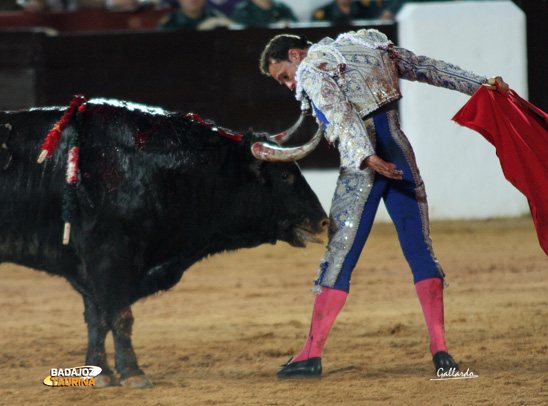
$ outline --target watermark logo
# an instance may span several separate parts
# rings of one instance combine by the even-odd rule
[[[50,375],[43,380],[44,385],[53,387],[82,386],[95,386],[94,378],[100,374],[102,370],[100,367],[94,366],[80,366],[82,367],[51,369],[50,371]]]
[[[468,369],[464,372],[459,371],[454,368],[450,368],[447,372],[443,368],[439,368],[437,372],[438,378],[433,378],[429,380],[434,381],[443,380],[462,379],[466,379],[477,378],[480,377]]]

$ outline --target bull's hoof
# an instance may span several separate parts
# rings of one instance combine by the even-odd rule
[[[154,386],[152,382],[144,375],[138,375],[123,379],[122,378],[121,382],[123,386],[128,388],[137,389],[150,388]]]
[[[438,371],[445,372],[449,372],[450,368],[457,372],[459,369],[458,363],[446,352],[442,351],[438,351],[433,357],[433,362],[435,366],[435,372],[438,373]]]
[[[120,383],[116,377],[106,374],[101,374],[94,378],[95,386],[95,387],[100,388],[113,387],[120,386]]]

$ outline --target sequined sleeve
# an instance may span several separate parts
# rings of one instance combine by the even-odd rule
[[[398,70],[401,78],[413,81],[424,82],[433,85],[459,91],[466,94],[471,95],[483,84],[487,82],[487,78],[464,70],[455,65],[440,60],[436,60],[425,56],[418,56],[406,49],[394,46],[393,50]]]
[[[352,105],[346,98],[334,79],[326,75],[320,75],[310,72],[304,72],[302,76],[303,89],[307,94],[312,102],[316,116],[323,122],[327,137],[330,142],[337,142],[341,160],[341,167],[350,167],[359,168],[364,159],[376,153],[369,137],[364,123]]]

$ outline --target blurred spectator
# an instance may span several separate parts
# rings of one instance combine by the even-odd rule
[[[312,21],[327,21],[336,24],[347,24],[354,20],[371,19],[392,19],[395,11],[391,8],[395,6],[396,1],[376,0],[364,0],[360,1],[344,0],[335,0],[325,6],[315,10],[312,17]]]
[[[174,29],[206,30],[224,26],[228,26],[232,24],[230,20],[219,12],[215,10],[206,9],[207,0],[178,0],[179,5],[178,9],[162,17],[159,22],[157,28],[161,30]]]
[[[394,4],[391,8],[391,9],[395,16],[395,14],[402,8],[404,4],[411,3],[417,3],[446,2],[463,1],[467,1],[465,0],[393,0]],[[477,1],[486,1],[484,0],[474,0]]]
[[[207,4],[208,8],[217,10],[226,16],[231,17],[237,5],[244,0],[208,0]]]
[[[237,6],[232,16],[232,20],[237,23],[249,27],[257,27],[266,26],[273,23],[288,22],[296,22],[297,19],[292,10],[286,4],[273,0],[246,0]]]
[[[69,4],[68,0],[17,0],[18,5],[21,6],[24,11],[29,12],[55,11],[70,10],[71,8],[71,4]]]
[[[103,9],[124,11],[125,10],[129,11],[138,9],[137,8],[141,5],[143,0],[17,0],[18,4],[26,11],[30,12],[53,11],[69,11],[89,9]]]
[[[110,10],[125,11],[130,11],[139,9],[139,7],[145,7],[154,3],[147,0],[105,0],[106,8]],[[76,0],[78,4],[84,1],[88,1],[92,4],[97,3],[97,0]],[[80,5],[79,4],[78,8],[85,8]]]
[[[0,11],[16,11],[21,9],[18,5],[16,0],[0,0]]]

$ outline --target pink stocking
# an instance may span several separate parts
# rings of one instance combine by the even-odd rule
[[[421,305],[426,322],[430,338],[430,350],[433,355],[439,351],[443,351],[447,352],[447,347],[445,342],[444,321],[443,291],[442,280],[438,278],[429,278],[421,281],[415,284],[416,291]]]
[[[312,316],[311,324],[309,334],[305,345],[301,353],[294,358],[292,362],[302,361],[307,359],[321,356],[324,346],[331,328],[337,316],[344,306],[348,293],[344,291],[330,288],[322,287],[322,293],[316,296]]]

